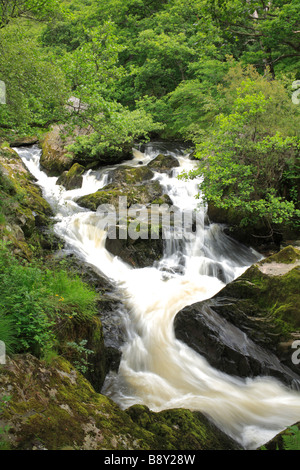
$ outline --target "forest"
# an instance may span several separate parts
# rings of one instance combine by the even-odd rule
[[[155,137],[189,142],[199,160],[199,170],[205,177],[201,190],[214,207],[239,213],[239,224],[246,226],[252,221],[263,224],[270,235],[282,224],[298,228],[299,210],[299,100],[300,16],[298,0],[275,0],[271,2],[242,0],[186,0],[158,1],[154,0],[62,1],[7,0],[0,3],[1,28],[0,32],[1,48],[0,78],[6,85],[7,101],[0,108],[0,128],[4,140],[8,130],[21,134],[39,134],[54,123],[67,123],[70,133],[76,125],[89,130],[88,135],[80,136],[70,150],[96,160],[104,154],[123,152],[134,144]],[[85,112],[67,104],[71,97],[78,100]]]

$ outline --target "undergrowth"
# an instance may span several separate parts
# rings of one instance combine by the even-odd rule
[[[36,261],[29,262],[18,259],[11,254],[6,244],[0,242],[0,340],[4,341],[8,352],[19,353],[30,353],[38,357],[45,357],[51,350],[55,349],[57,328],[68,322],[86,322],[96,314],[96,305],[98,294],[94,291],[77,276],[72,275],[62,266],[48,268]]]

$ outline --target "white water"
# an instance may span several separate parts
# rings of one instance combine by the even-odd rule
[[[112,398],[124,408],[136,403],[144,404],[154,411],[179,407],[200,411],[206,414],[222,429],[246,448],[253,449],[263,444],[284,428],[300,420],[300,394],[287,388],[274,379],[266,377],[245,380],[230,376],[212,368],[204,358],[175,338],[173,327],[173,320],[177,312],[185,306],[211,297],[259,258],[259,254],[240,245],[226,237],[218,225],[198,226],[196,234],[185,240],[167,240],[164,259],[154,266],[141,269],[134,269],[109,253],[105,248],[106,233],[102,230],[99,215],[79,207],[73,199],[91,193],[105,186],[108,181],[108,167],[101,172],[87,172],[81,190],[67,191],[56,184],[57,178],[48,178],[39,166],[40,149],[34,148],[17,150],[29,170],[33,174],[56,213],[55,232],[64,239],[69,247],[117,285],[127,312],[124,316],[128,338],[124,348],[118,374],[111,373],[107,378],[103,392]],[[155,178],[160,180],[175,205],[182,210],[197,206],[198,201],[194,197],[197,191],[196,181],[179,181],[175,175],[184,169],[191,169],[195,164],[181,153],[175,152],[181,166],[170,176],[156,173]],[[149,147],[144,154],[134,150],[134,158],[127,165],[146,164],[160,152]]]

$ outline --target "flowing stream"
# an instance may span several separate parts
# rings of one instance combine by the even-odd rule
[[[260,377],[244,379],[230,376],[211,367],[205,359],[175,337],[173,326],[174,317],[180,309],[195,302],[210,298],[229,282],[236,278],[261,257],[258,253],[232,240],[223,233],[221,225],[205,223],[205,208],[200,206],[197,213],[202,223],[197,224],[197,231],[178,240],[174,235],[165,240],[164,256],[160,262],[145,268],[133,268],[107,251],[105,247],[106,233],[99,213],[86,210],[75,202],[78,197],[92,193],[109,183],[109,174],[114,167],[85,172],[82,188],[70,191],[56,184],[57,178],[47,176],[40,168],[40,148],[35,147],[15,149],[42,189],[45,198],[51,205],[55,213],[55,232],[65,240],[67,247],[114,283],[125,307],[122,319],[126,328],[127,340],[122,352],[122,357],[118,373],[111,373],[107,376],[102,393],[108,395],[123,408],[137,403],[144,404],[154,411],[179,407],[200,411],[208,416],[224,431],[247,449],[254,449],[266,442],[283,429],[300,420],[300,394],[270,377]],[[189,159],[183,148],[165,149],[153,144],[146,146],[144,153],[133,149],[133,159],[124,164],[134,166],[145,165],[161,152],[175,155],[181,166],[173,170],[171,175],[155,173],[154,179],[158,179],[180,212],[198,208],[200,201],[195,198],[197,191],[197,180],[179,180],[177,174],[194,168],[195,162]]]

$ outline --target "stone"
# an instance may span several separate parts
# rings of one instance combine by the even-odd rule
[[[153,170],[160,173],[166,173],[170,174],[173,168],[181,166],[180,165],[178,161],[174,156],[168,155],[159,154],[159,155],[149,162],[147,166]]]
[[[292,387],[299,387],[300,383],[299,365],[293,363],[292,358],[293,351],[291,346],[294,341],[300,338],[300,269],[299,265],[300,251],[292,247],[287,247],[275,255],[256,263],[248,269],[238,278],[226,286],[212,298],[186,307],[176,314],[174,325],[176,337],[185,342],[200,354],[204,356],[213,367],[230,374],[245,377],[252,377],[266,374],[277,378]]]
[[[83,180],[83,176],[82,176],[85,171],[85,167],[77,163],[76,163],[74,164],[73,164],[69,171],[67,171],[63,172],[61,176],[60,176],[55,184],[64,186],[66,190],[70,190],[74,189],[81,188]]]
[[[39,360],[30,354],[7,357],[6,365],[0,365],[1,447],[7,450],[132,450],[196,450],[215,449],[221,450],[240,449],[240,446],[228,437],[200,413],[186,410],[168,410],[158,413],[152,412],[145,407],[137,405],[125,411],[121,409],[109,398],[96,392],[88,381],[63,357],[57,357],[49,363]]]

